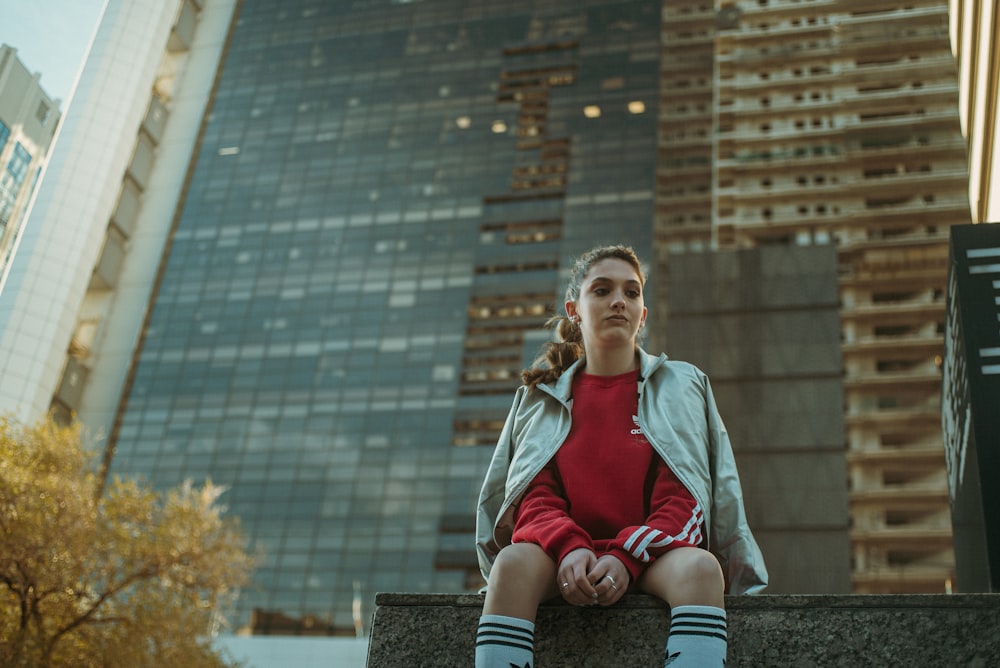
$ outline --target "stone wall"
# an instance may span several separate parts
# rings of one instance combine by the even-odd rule
[[[798,596],[771,595],[727,597],[729,640],[728,667],[751,666],[829,666],[986,667],[1000,666],[1000,594],[964,594],[960,595]],[[669,608],[653,596],[629,595],[612,608],[578,608],[557,601],[540,606],[536,629],[536,668],[661,668],[664,646],[669,624]],[[474,639],[484,597],[476,594],[383,594],[377,594],[367,665],[371,668],[472,668],[474,661]]]

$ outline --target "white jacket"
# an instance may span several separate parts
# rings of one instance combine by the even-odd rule
[[[718,411],[707,376],[690,363],[667,360],[667,355],[653,356],[640,350],[640,368],[638,421],[643,434],[704,510],[707,547],[721,562],[729,594],[759,594],[767,585],[767,573],[761,553],[747,523],[739,478],[728,435]],[[509,543],[514,529],[514,512],[527,487],[560,447],[570,431],[573,375],[581,368],[579,361],[564,372],[553,385],[539,384],[533,392],[523,385],[517,392],[481,488],[477,517],[477,553],[482,574],[487,579],[498,550]]]

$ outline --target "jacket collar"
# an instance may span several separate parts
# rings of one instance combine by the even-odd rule
[[[549,394],[564,404],[568,404],[572,397],[572,385],[574,376],[582,367],[584,360],[579,359],[566,369],[552,385],[539,383],[538,388]],[[640,363],[640,376],[639,381],[640,393],[647,379],[661,366],[669,359],[665,353],[655,356],[645,352],[642,348],[638,348]]]

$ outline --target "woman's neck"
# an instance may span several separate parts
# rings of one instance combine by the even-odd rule
[[[617,349],[605,350],[599,349],[595,351],[587,350],[585,368],[587,374],[602,376],[612,376],[626,373],[637,369],[639,365],[637,352],[633,349]]]

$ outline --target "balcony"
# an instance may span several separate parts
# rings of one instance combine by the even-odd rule
[[[911,371],[895,372],[873,372],[855,375],[848,374],[844,381],[845,389],[849,390],[873,388],[887,388],[910,387],[923,385],[933,389],[941,385],[941,373],[937,370],[916,369]]]
[[[945,303],[943,297],[932,301],[896,303],[862,304],[851,306],[846,306],[841,309],[841,316],[842,320],[861,321],[875,321],[890,320],[894,318],[904,320],[918,316],[931,321],[944,313]]]
[[[852,544],[875,545],[882,549],[909,550],[915,549],[922,553],[932,552],[946,547],[950,547],[952,543],[952,534],[951,527],[911,527],[907,526],[865,530],[851,530],[850,537]]]
[[[845,355],[853,355],[864,356],[868,354],[887,353],[905,355],[917,353],[932,354],[938,354],[943,348],[944,336],[936,334],[928,336],[915,335],[911,336],[885,337],[864,337],[852,342],[843,345],[842,350]]]
[[[914,593],[921,594],[936,591],[944,593],[949,585],[955,578],[954,568],[949,565],[935,566],[917,566],[902,565],[898,566],[881,566],[867,570],[852,572],[852,583],[856,594]]]
[[[849,410],[845,416],[846,426],[852,427],[880,429],[893,428],[900,425],[935,425],[940,426],[941,418],[939,402],[936,401],[932,404],[921,404],[888,408],[873,408],[869,410]]]

